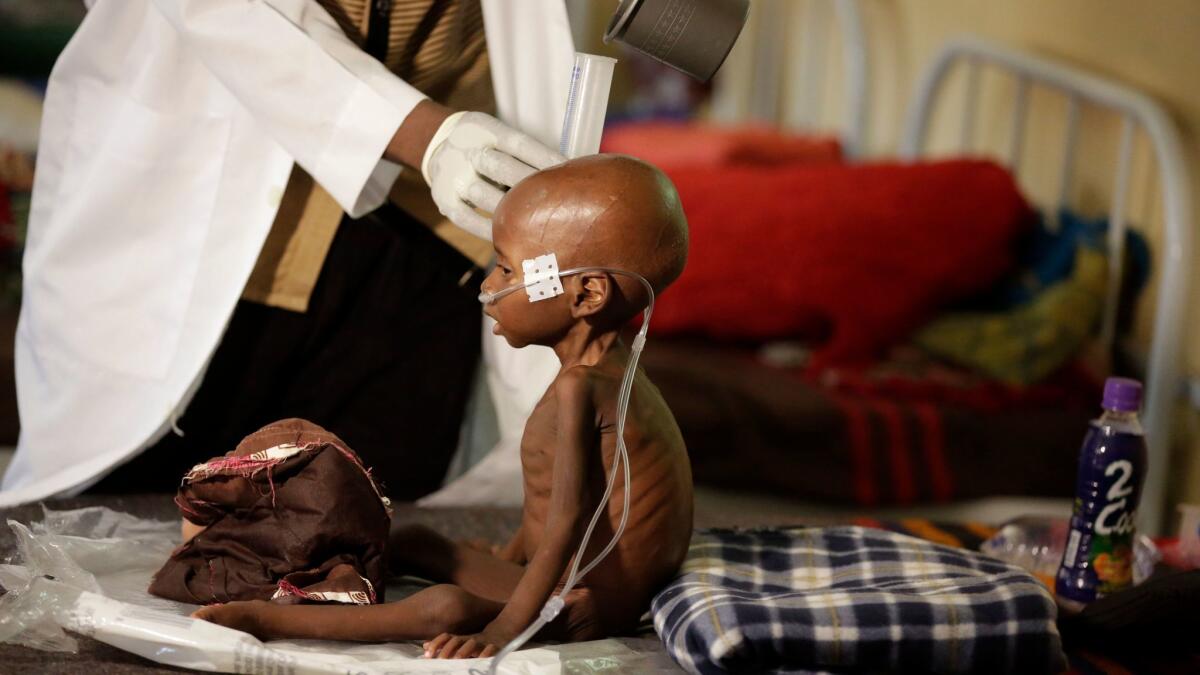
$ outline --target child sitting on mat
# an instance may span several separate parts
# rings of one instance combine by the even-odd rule
[[[535,302],[519,291],[487,305],[485,311],[497,321],[493,331],[518,348],[533,344],[552,347],[561,361],[561,370],[528,419],[521,447],[524,488],[523,520],[512,540],[496,555],[450,541],[424,527],[395,527],[388,545],[391,571],[418,575],[441,583],[397,602],[363,606],[279,605],[256,600],[201,608],[194,615],[265,638],[313,638],[370,641],[424,640],[427,657],[490,657],[533,622],[548,599],[560,589],[590,519],[601,500],[617,449],[616,422],[619,391],[630,351],[618,334],[650,300],[639,282],[623,275],[589,271],[561,278],[562,295]],[[482,290],[493,293],[523,282],[522,261],[554,253],[561,267],[604,266],[641,274],[659,293],[679,276],[687,259],[687,225],[673,185],[657,168],[625,156],[601,155],[582,158],[539,172],[506,193],[494,215],[493,235],[497,261]],[[679,429],[656,387],[638,370],[633,383],[625,431],[632,483],[627,487],[619,471],[613,494],[582,558],[585,565],[609,542],[621,518],[624,492],[630,490],[628,523],[614,550],[567,595],[562,612],[537,635],[539,639],[578,641],[630,633],[649,606],[650,600],[676,574],[686,554],[692,530],[693,496],[689,461]]]

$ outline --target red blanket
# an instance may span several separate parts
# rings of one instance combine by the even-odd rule
[[[788,134],[766,126],[744,126],[728,127],[693,124],[652,122],[622,125],[605,131],[602,143],[602,152],[632,155],[667,170],[673,167],[714,167],[742,164],[756,165],[841,162],[840,142],[834,137]]]
[[[871,506],[917,504],[1008,495],[1069,497],[1078,465],[1079,441],[1094,411],[1096,391],[1089,379],[1077,372],[1066,372],[1035,388],[1012,388],[963,371],[948,369],[917,353],[895,354],[874,366],[830,368],[817,375],[800,373],[796,368],[768,365],[751,349],[664,338],[649,340],[642,363],[674,414],[686,443],[696,484],[780,494],[803,500]]]
[[[923,164],[731,166],[666,169],[679,191],[690,224],[691,246],[687,270],[659,303],[652,322],[655,333],[698,334],[720,339],[751,340],[798,337],[819,341],[814,367],[869,359],[900,340],[942,306],[985,289],[1011,267],[1014,237],[1032,222],[1032,213],[1006,169],[986,161],[958,160]]]

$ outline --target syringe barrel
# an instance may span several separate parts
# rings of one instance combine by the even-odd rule
[[[600,144],[610,91],[615,59],[602,56],[577,52],[575,57],[566,111],[560,143],[560,152],[570,159],[599,152]]]

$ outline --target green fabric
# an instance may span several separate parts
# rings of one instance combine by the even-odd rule
[[[966,312],[950,314],[933,321],[915,335],[915,343],[930,353],[983,373],[999,381],[1016,385],[1032,384],[1051,374],[1078,353],[1096,326],[1102,312],[1107,278],[1107,256],[1094,248],[1082,246],[1077,248],[1071,276],[1047,288],[1028,303],[1003,312]]]

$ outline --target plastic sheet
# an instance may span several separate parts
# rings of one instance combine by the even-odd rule
[[[994,536],[981,545],[981,553],[1018,565],[1033,574],[1053,591],[1055,587],[1055,575],[1062,560],[1069,527],[1068,519],[1037,517],[1022,517],[1006,523]],[[1134,584],[1140,584],[1153,573],[1154,567],[1161,558],[1158,549],[1150,538],[1144,535],[1135,537],[1133,574]]]
[[[301,675],[327,673],[343,675],[377,675],[403,673],[463,673],[487,666],[487,659],[445,661],[422,659],[420,643],[358,644],[327,641],[273,641],[264,643],[245,633],[188,617],[197,607],[150,596],[146,591],[150,577],[178,542],[178,521],[152,522],[98,507],[67,511],[46,510],[43,522],[28,526],[8,521],[17,539],[18,556],[14,564],[0,565],[0,584],[7,592],[0,600],[0,641],[52,651],[76,651],[76,641],[69,633],[85,635],[162,664],[215,672]],[[505,660],[501,672],[516,675],[550,675],[560,673],[680,673],[657,639],[644,639],[615,639],[526,649]],[[389,588],[388,597],[401,597],[405,587]]]
[[[1200,504],[1180,504],[1178,508],[1181,517],[1178,532],[1178,547],[1181,559],[1180,566],[1190,569],[1200,569]]]

